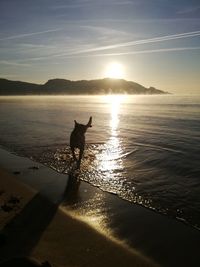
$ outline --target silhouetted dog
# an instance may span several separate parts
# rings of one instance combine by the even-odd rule
[[[70,139],[70,146],[72,151],[73,159],[77,161],[75,154],[75,148],[77,148],[80,150],[79,153],[78,163],[78,167],[80,167],[80,165],[84,150],[85,146],[85,134],[88,128],[91,127],[92,127],[92,118],[91,116],[87,124],[85,125],[77,123],[75,119],[74,123],[75,121],[75,126],[71,134]]]

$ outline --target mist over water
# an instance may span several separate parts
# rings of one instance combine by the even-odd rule
[[[74,125],[74,119],[81,123],[87,123],[89,117],[93,115],[93,127],[89,129],[86,135],[87,145],[79,176],[84,180],[106,191],[115,193],[122,198],[182,220],[200,229],[200,168],[199,164],[200,140],[200,96],[183,96],[161,95],[159,96],[57,96],[21,97],[0,97],[0,144],[6,148],[39,161],[60,172],[68,172],[72,163],[71,154],[69,147],[69,137]]]

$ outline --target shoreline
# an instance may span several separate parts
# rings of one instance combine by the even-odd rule
[[[32,161],[26,158],[20,157],[4,150],[0,148],[0,169],[5,169],[12,177],[14,172],[20,172],[13,177],[40,192],[41,195],[56,205],[59,209],[57,216],[59,222],[66,216],[88,227],[100,235],[105,238],[127,251],[130,249],[139,252],[140,255],[150,258],[162,266],[197,266],[200,261],[198,254],[198,246],[200,239],[200,232],[183,223],[154,212],[145,208],[118,198],[117,196],[103,191],[85,182],[80,181],[74,182],[74,177],[70,177],[58,173],[41,164]],[[44,233],[45,237],[42,242],[45,256],[45,242],[49,241],[50,235]],[[35,251],[40,254],[42,249],[37,246]],[[54,218],[50,225],[54,225],[52,229],[56,228]],[[55,241],[49,244],[55,247]],[[62,224],[62,229],[67,229]],[[63,248],[56,248],[62,251]]]
[[[1,153],[4,152],[2,153],[9,152],[8,157],[10,157],[10,155],[15,155],[17,160],[17,157],[23,159],[24,159],[23,163],[22,162],[22,166],[24,162],[25,161],[28,162],[25,164],[31,165],[30,161],[31,163],[32,161],[32,166],[38,166],[35,168],[45,169],[45,175],[49,177],[56,176],[59,180],[63,174],[66,179],[66,184],[62,184],[62,187],[65,187],[67,184],[69,179],[68,174],[64,173],[64,174],[45,164],[41,162],[34,158],[30,158],[29,156],[25,155],[21,155],[16,152],[15,152],[8,148],[1,145],[0,148],[0,165],[1,163]],[[132,204],[148,210],[154,213],[159,214],[168,218],[184,224],[189,227],[198,231],[200,231],[200,228],[187,222],[186,220],[172,216],[170,216],[167,214],[163,213],[158,210],[136,203],[130,201],[120,196],[116,193],[115,193],[108,191],[103,190],[100,186],[96,186],[84,180],[81,180],[82,183],[88,184],[88,185],[106,193],[113,195],[119,198],[123,201],[126,201]],[[32,183],[31,180],[35,178],[32,174],[27,181],[27,177],[24,178],[24,175],[22,176],[22,173],[20,173],[19,177],[22,177],[22,181],[26,183],[28,182],[32,186],[38,188],[38,182],[41,183],[37,180]],[[47,180],[46,178],[44,182],[44,186],[48,185],[47,184]],[[54,147],[61,146],[61,147],[64,145],[59,144]],[[25,169],[25,168],[21,166],[20,168]],[[50,198],[52,202],[52,195]],[[29,165],[29,169],[31,169],[30,167]],[[30,172],[28,175],[30,176]],[[40,188],[41,184],[39,187]]]
[[[5,236],[5,244],[1,243],[0,260],[0,265],[7,260],[20,257],[27,257],[38,262],[43,262],[48,261],[51,266],[111,266],[117,266],[118,262],[122,266],[123,262],[126,266],[131,267],[133,263],[137,266],[148,267],[158,266],[136,251],[130,248],[124,246],[99,233],[85,223],[61,211],[57,205],[50,202],[47,198],[42,196],[36,191],[28,187],[4,171],[0,170],[0,175],[6,179],[6,181],[1,179],[0,182],[1,187],[8,193],[12,194],[14,192],[21,196],[20,207],[17,212],[10,211],[11,215],[7,217],[7,221],[5,225],[1,225],[1,236]],[[110,257],[111,253],[114,256]]]

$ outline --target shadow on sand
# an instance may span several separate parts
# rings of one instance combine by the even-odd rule
[[[1,232],[1,236],[3,236],[6,241],[1,244],[0,255],[0,267],[7,266],[15,266],[13,261],[18,261],[22,260],[20,266],[40,266],[33,262],[27,262],[29,261],[28,257],[30,256],[32,251],[36,246],[45,230],[51,222],[55,215],[57,211],[59,206],[63,201],[72,203],[74,199],[78,199],[78,191],[80,183],[78,178],[78,174],[71,172],[65,189],[63,194],[59,202],[55,204],[51,202],[44,196],[40,192],[36,194],[22,210],[19,214],[16,215],[12,221],[7,224]],[[44,266],[52,266],[50,265],[41,265]],[[2,263],[6,261],[8,263]],[[11,265],[8,265],[10,261]]]
[[[72,204],[77,203],[80,197],[79,193],[79,189],[80,185],[81,182],[79,178],[79,174],[76,172],[70,172],[68,175],[68,182],[64,192],[62,201],[67,202],[65,203]]]

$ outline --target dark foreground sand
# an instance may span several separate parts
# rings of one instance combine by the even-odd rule
[[[0,238],[0,260],[21,256],[29,256],[41,261],[47,261],[54,266],[130,266],[154,266],[158,265],[169,267],[193,267],[200,266],[199,246],[200,242],[200,232],[174,219],[161,215],[137,205],[122,200],[116,196],[105,192],[82,181],[76,181],[76,177],[59,174],[42,165],[25,158],[19,157],[1,149],[0,150],[0,229],[2,234]]]
[[[1,235],[5,237],[5,243],[1,243],[0,257],[2,261],[13,257],[26,256],[32,257],[42,262],[47,260],[53,266],[144,266],[156,266],[155,264],[137,252],[127,246],[122,244],[103,235],[85,223],[74,218],[60,210],[56,204],[52,204],[49,200],[20,182],[4,171],[0,170],[1,206],[5,205],[10,206],[10,210],[5,211],[1,209],[0,217],[1,221]],[[19,201],[8,202],[12,198]]]

